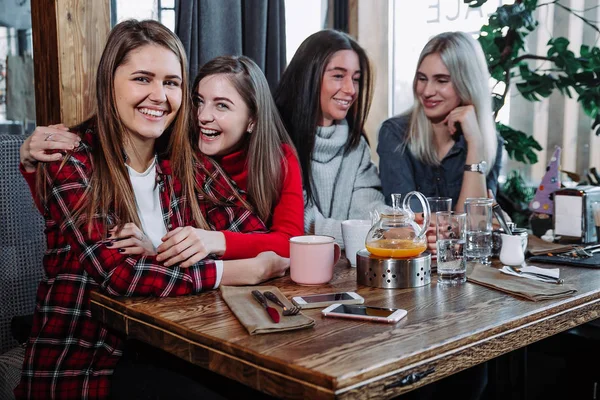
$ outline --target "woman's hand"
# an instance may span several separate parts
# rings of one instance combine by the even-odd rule
[[[24,142],[20,148],[20,160],[27,172],[35,172],[37,162],[50,162],[59,160],[64,156],[58,152],[47,153],[54,150],[65,151],[72,150],[79,145],[80,139],[78,135],[68,132],[68,128],[62,124],[52,125],[46,127],[37,127],[34,131]]]
[[[444,121],[448,126],[450,134],[454,135],[457,131],[459,124],[466,141],[470,145],[480,145],[481,139],[481,132],[479,127],[476,113],[473,105],[467,105],[465,106],[460,106],[451,111]]]
[[[157,261],[164,262],[164,266],[171,266],[181,262],[180,267],[184,268],[188,268],[197,262],[203,259],[210,254],[222,255],[225,250],[225,238],[222,232],[216,231],[208,231],[187,226],[174,229],[162,238],[163,242],[157,249],[158,253]]]
[[[266,280],[284,276],[289,268],[290,266],[290,259],[279,256],[275,252],[271,251],[259,253],[256,257],[260,265],[264,265],[264,270],[261,278],[258,283]]]
[[[112,249],[118,249],[119,252],[126,254],[152,256],[157,254],[153,245],[149,238],[133,223],[127,223],[118,233],[116,227],[109,230],[110,235],[108,238],[111,242],[105,245]]]

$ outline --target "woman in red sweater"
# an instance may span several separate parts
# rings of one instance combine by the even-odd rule
[[[303,234],[303,219],[304,205],[300,167],[296,152],[280,118],[265,77],[257,65],[250,58],[243,56],[238,57],[225,56],[212,59],[200,69],[192,89],[192,100],[196,113],[196,128],[192,134],[192,143],[200,152],[213,158],[232,180],[232,191],[253,212],[261,218],[269,229],[269,233],[249,234],[222,230],[216,233],[223,236],[221,247],[215,251],[226,259],[251,257],[263,251],[273,251],[282,256],[289,256],[289,237]]]
[[[188,227],[175,229],[165,236],[163,244],[158,247],[158,260],[168,266],[180,262],[183,267],[189,266],[212,253],[227,259],[253,257],[264,251],[273,251],[281,256],[289,257],[289,237],[304,234],[303,217],[304,207],[300,167],[295,150],[278,114],[265,77],[256,64],[247,57],[217,57],[202,67],[193,86],[192,94],[196,125],[189,137],[195,150],[213,158],[231,179],[229,188],[221,188],[217,194],[225,201],[241,201],[247,207],[249,215],[253,213],[259,216],[270,230],[266,233],[253,232],[252,227],[241,225],[237,227],[220,225],[217,218],[205,218],[213,222],[203,229]],[[38,128],[21,147],[21,162],[60,160],[61,153],[49,154],[48,150],[68,150],[77,144],[78,138],[58,126]],[[194,163],[197,180],[197,193],[201,200],[206,194],[205,185],[210,184],[210,177],[199,163]],[[175,166],[185,164],[190,156],[183,154],[173,154],[170,162]],[[142,249],[123,241],[122,245],[125,253],[137,253]],[[45,140],[48,133],[52,133],[51,140]],[[206,214],[213,211],[202,209]]]

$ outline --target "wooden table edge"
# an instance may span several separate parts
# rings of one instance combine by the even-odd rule
[[[434,350],[442,352],[433,356],[421,358],[417,355],[402,359],[405,365],[399,368],[393,368],[377,376],[368,376],[368,370],[364,379],[355,384],[356,376],[338,378],[324,375],[316,382],[314,372],[303,371],[301,367],[283,366],[287,368],[297,369],[298,377],[293,377],[278,371],[278,362],[274,359],[271,366],[259,364],[228,353],[218,348],[214,348],[193,338],[166,329],[160,324],[168,322],[156,319],[157,324],[146,322],[129,313],[136,314],[135,310],[130,309],[99,292],[92,292],[91,303],[96,305],[103,312],[102,321],[107,321],[103,311],[109,311],[123,317],[123,332],[129,335],[129,323],[135,323],[153,327],[172,337],[202,348],[242,366],[249,366],[255,369],[288,382],[290,389],[304,391],[308,390],[313,398],[335,398],[348,399],[360,397],[359,393],[367,390],[376,398],[386,398],[407,392],[524,346],[600,317],[600,293],[593,293],[575,298],[568,298],[563,301],[537,311],[520,320],[525,322],[500,331],[500,326],[489,334],[473,342],[458,341],[446,344]],[[282,393],[265,390],[259,379],[254,383],[252,375],[246,380],[227,372],[235,368],[225,368],[219,373],[254,388],[276,396]],[[425,371],[433,366],[437,371],[410,385],[397,386],[398,382],[407,375]],[[214,371],[209,364],[196,363],[189,357],[188,361]],[[518,346],[511,344],[513,339],[522,339],[524,335],[527,340],[522,340]],[[202,340],[213,342],[209,337],[196,333]],[[572,312],[577,312],[577,323],[573,323]],[[242,353],[252,355],[251,351],[239,347]],[[159,347],[161,343],[147,343]],[[311,380],[301,379],[302,376]],[[539,314],[546,315],[539,318]],[[228,345],[235,348],[235,344]],[[106,303],[101,300],[106,298]]]

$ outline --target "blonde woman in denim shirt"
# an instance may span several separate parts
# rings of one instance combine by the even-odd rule
[[[480,44],[469,35],[462,32],[448,32],[437,35],[426,44],[419,58],[413,84],[415,106],[405,114],[391,118],[384,122],[380,130],[378,147],[380,175],[385,198],[389,200],[391,193],[405,193],[416,189],[427,196],[438,196],[451,197],[455,211],[464,211],[464,200],[469,197],[488,197],[488,188],[495,194],[501,165],[502,143],[495,130],[487,66]]]

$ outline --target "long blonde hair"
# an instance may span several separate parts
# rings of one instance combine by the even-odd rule
[[[249,204],[241,199],[236,191],[231,187],[232,193],[245,204],[249,210],[254,210],[265,223],[271,219],[273,209],[279,198],[287,166],[282,148],[284,143],[294,147],[280,117],[270,92],[266,78],[258,66],[250,58],[243,56],[221,56],[213,59],[201,67],[193,85],[193,91],[196,91],[201,80],[208,76],[222,74],[227,77],[244,101],[249,110],[254,127],[251,133],[246,133],[246,138],[241,140],[248,140],[248,184]],[[195,118],[195,128],[192,134],[192,145],[196,147],[199,153],[199,128]],[[281,167],[282,159],[284,163],[283,171]],[[220,167],[215,161],[215,166]]]
[[[94,141],[91,152],[92,169],[89,184],[84,194],[75,207],[73,215],[74,220],[79,226],[86,222],[90,233],[93,227],[93,217],[102,218],[106,230],[112,226],[122,227],[125,223],[132,222],[141,227],[141,222],[137,212],[135,198],[125,163],[126,159],[123,147],[127,132],[118,114],[114,89],[114,77],[116,69],[127,61],[131,51],[146,45],[158,45],[170,50],[179,58],[182,74],[182,103],[173,121],[157,141],[156,150],[187,153],[192,152],[188,137],[190,126],[189,116],[190,108],[187,68],[187,60],[183,46],[175,34],[159,22],[150,20],[142,21],[128,20],[120,23],[111,30],[98,67],[96,78],[96,97],[95,112],[93,116],[72,130],[80,131],[92,125],[95,130]],[[181,179],[186,201],[182,201],[184,207],[191,207],[193,216],[203,221],[194,193],[194,176],[192,168],[184,170],[174,168],[174,174]],[[38,183],[43,184],[48,180],[46,167],[42,163],[43,167],[38,169]],[[62,165],[69,159],[67,155]],[[100,233],[105,237],[107,232]],[[45,190],[39,193],[46,194]]]
[[[424,59],[431,54],[438,54],[449,72],[453,86],[461,101],[461,105],[474,105],[485,151],[484,158],[491,171],[495,161],[497,148],[497,137],[492,109],[491,91],[488,85],[490,77],[483,52],[478,42],[469,35],[463,32],[445,32],[435,36],[426,44],[419,57],[417,65],[417,71]],[[411,110],[407,112],[411,117],[409,131],[405,142],[414,156],[429,165],[439,165],[440,161],[433,143],[433,127],[431,122],[426,116],[422,105],[418,100],[416,89],[418,80],[416,72],[413,82],[413,91],[415,99],[415,104]]]

